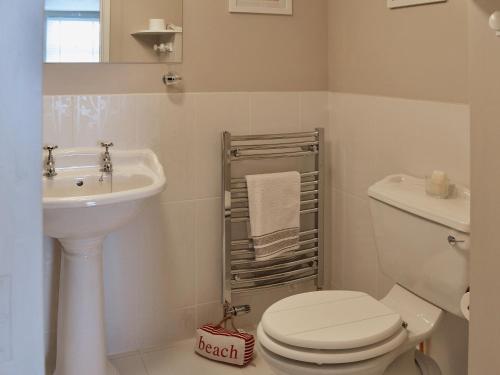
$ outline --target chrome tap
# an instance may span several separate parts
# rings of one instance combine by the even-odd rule
[[[48,145],[43,147],[44,151],[48,151],[48,155],[45,164],[45,171],[44,176],[50,178],[55,177],[57,174],[55,166],[55,161],[53,155],[53,150],[57,149],[59,147],[56,145]]]
[[[101,170],[101,172],[108,173],[112,173],[113,171],[113,167],[109,150],[109,148],[114,146],[113,142],[101,142],[101,146],[105,148],[105,151],[103,155],[103,166]]]

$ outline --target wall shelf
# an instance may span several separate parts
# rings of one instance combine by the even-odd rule
[[[165,58],[166,54],[171,56],[175,56],[176,50],[180,50],[182,47],[182,36],[183,28],[180,26],[172,25],[167,28],[154,30],[149,29],[141,30],[131,33],[132,37],[137,39],[138,42],[145,45],[150,44],[156,54],[160,55],[160,59]]]
[[[154,30],[140,30],[142,31],[138,31],[131,34],[133,36],[161,36],[170,35],[181,34],[182,32],[183,31],[165,30],[156,31]]]

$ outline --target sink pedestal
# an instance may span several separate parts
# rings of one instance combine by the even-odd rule
[[[93,238],[83,239],[59,239],[63,247],[62,255],[59,298],[56,371],[54,375],[120,375],[107,358],[105,322],[104,317],[104,296],[102,258],[102,244],[105,236]]]

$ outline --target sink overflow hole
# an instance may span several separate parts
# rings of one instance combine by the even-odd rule
[[[80,180],[81,181],[77,181],[76,184],[79,188],[80,187],[84,185],[84,182]]]

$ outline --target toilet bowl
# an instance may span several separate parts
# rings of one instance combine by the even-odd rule
[[[417,351],[409,351],[405,354],[400,355],[393,353],[368,361],[352,364],[338,365],[333,368],[330,366],[320,366],[286,360],[270,352],[258,343],[256,349],[276,375],[355,375],[359,374],[368,375],[375,375],[379,374],[390,375],[441,375],[441,371],[433,359]]]
[[[364,293],[348,291],[326,291],[306,293],[288,297],[272,305],[264,314],[257,330],[258,350],[276,374],[291,375],[314,375],[318,374],[345,375],[420,375],[425,374],[440,375],[439,369],[431,360],[419,354],[420,366],[415,362],[415,346],[430,336],[435,329],[444,312],[439,308],[427,302],[397,284],[381,302]]]
[[[279,375],[440,375],[439,367],[432,359],[415,350],[417,345],[431,337],[445,311],[461,317],[460,301],[468,286],[468,250],[470,227],[470,192],[465,188],[457,186],[451,198],[440,200],[425,194],[425,180],[405,175],[391,175],[369,188],[370,207],[380,270],[397,283],[386,296],[379,301],[364,293],[352,291],[322,291],[300,294],[286,298],[272,305],[263,315],[257,331],[257,347],[266,362]]]

